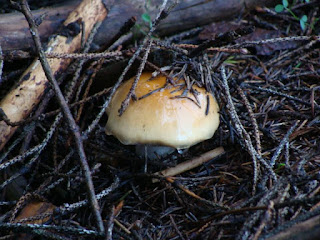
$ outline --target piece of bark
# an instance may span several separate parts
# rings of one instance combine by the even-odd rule
[[[199,0],[183,0],[176,6],[165,20],[161,22],[157,29],[157,33],[162,36],[173,34],[177,32],[208,24],[214,21],[219,21],[232,18],[241,14],[246,8],[251,9],[257,6],[275,5],[275,0],[266,1],[260,0],[211,0],[207,1]],[[130,17],[135,16],[141,21],[141,15],[147,12],[153,20],[163,0],[153,0],[147,10],[145,8],[145,0],[118,0],[113,3],[111,7],[107,18],[103,23],[94,41],[95,44],[100,45],[110,41],[117,33],[121,27]],[[13,14],[2,14],[0,18],[0,40],[1,46],[4,51],[13,50],[25,50],[32,47],[31,35],[28,31],[27,22],[19,15],[15,13]],[[62,16],[66,16],[66,12],[70,11],[77,3],[77,1],[67,3],[66,8],[60,7],[40,9],[41,10],[34,11],[38,17],[45,12],[46,14],[40,27],[40,34],[45,41],[54,31],[54,27],[61,22]]]
[[[0,14],[0,42],[1,46],[4,51],[17,50],[23,50],[33,48],[34,44],[30,33],[28,24],[23,14],[15,12],[15,13]],[[62,5],[58,5],[53,7],[50,7],[33,11],[32,12],[35,18],[43,18],[42,22],[39,26],[39,31],[43,42],[47,41],[48,37],[57,32],[57,30],[66,19],[72,10],[82,1],[78,0],[73,1],[68,1]]]
[[[45,91],[49,87],[49,83],[45,75],[39,60],[37,58],[23,74],[18,83],[5,97],[0,103],[0,106],[11,122],[16,122],[25,119],[41,99]],[[101,21],[106,17],[107,13],[106,9],[100,0],[83,0],[75,10],[71,12],[67,19],[63,24],[65,26],[71,24],[78,24],[79,20],[85,22],[85,38],[87,38],[92,28],[96,22]],[[81,43],[81,34],[76,34],[78,35],[66,37],[61,35],[57,35],[49,41],[46,53],[47,52],[68,53],[76,52],[80,47]],[[1,120],[0,125],[0,151],[13,134],[17,127],[11,127]],[[54,74],[58,74],[66,68],[70,62],[70,59],[48,59],[51,69]],[[64,29],[68,29],[66,26]]]

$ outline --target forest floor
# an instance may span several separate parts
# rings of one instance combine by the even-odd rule
[[[212,138],[191,147],[181,154],[176,151],[168,156],[148,161],[146,166],[144,159],[136,155],[134,146],[123,145],[114,137],[105,135],[106,113],[101,118],[88,138],[83,141],[86,157],[91,170],[91,176],[100,207],[108,239],[136,239],[295,239],[314,239],[319,236],[320,202],[320,40],[319,1],[299,1],[293,5],[272,7],[259,7],[244,13],[232,20],[215,23],[161,39],[155,34],[151,37],[147,35],[140,41],[127,41],[115,47],[123,52],[120,58],[113,58],[109,61],[89,60],[84,64],[76,64],[60,80],[63,93],[71,97],[68,104],[76,103],[70,110],[83,133],[97,117],[128,61],[141,48],[140,59],[135,61],[125,79],[137,74],[142,63],[148,71],[162,70],[170,76],[176,75],[187,77],[186,85],[197,84],[212,92],[218,101],[220,109],[220,126]],[[18,129],[2,150],[0,158],[1,183],[0,222],[1,239],[30,239],[35,236],[51,239],[89,239],[102,237],[97,229],[96,218],[88,203],[87,179],[81,167],[74,138],[69,129],[68,122],[57,120],[59,103],[49,91],[42,99],[47,99],[47,104],[42,107],[40,118],[31,117],[20,123]],[[0,97],[4,98],[16,79],[32,61],[28,58],[4,60]],[[210,151],[222,147],[224,151],[217,156],[209,158],[199,166],[174,176],[165,177],[155,173],[201,156]],[[77,83],[70,89],[70,81],[74,75],[74,69],[78,70]],[[108,74],[113,75],[106,85],[105,78]],[[150,40],[154,41],[148,53],[148,48]],[[144,21],[148,23],[148,15],[144,15]],[[149,54],[147,63],[142,58]]]

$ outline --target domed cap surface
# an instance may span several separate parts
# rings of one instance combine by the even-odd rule
[[[130,100],[130,104],[120,117],[118,111],[120,108],[121,104],[128,94],[134,80],[134,78],[129,80],[119,87],[112,99],[107,110],[108,120],[106,127],[106,134],[113,135],[125,145],[142,144],[148,144],[168,146],[178,149],[187,148],[204,140],[211,138],[218,127],[219,123],[219,110],[218,105],[212,94],[206,92],[205,88],[200,88],[196,86],[192,86],[196,93],[197,99],[189,92],[185,95],[189,98],[181,97],[176,97],[182,95],[181,84],[185,83],[181,79],[176,87],[169,84],[164,88],[166,81],[166,77],[161,75],[151,79],[151,73],[143,73],[140,78],[135,91],[138,101]],[[143,96],[158,89],[149,96],[139,99]]]

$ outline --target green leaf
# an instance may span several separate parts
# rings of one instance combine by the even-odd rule
[[[282,4],[284,8],[287,8],[288,6],[289,5],[287,0],[282,0]]]
[[[282,12],[284,9],[283,5],[279,4],[275,6],[275,11],[278,13]]]
[[[234,59],[234,58],[235,57],[231,56],[225,60],[224,63],[229,64],[236,64],[240,61]]]
[[[294,65],[294,69],[299,69],[299,67],[300,67],[302,63],[300,61],[295,67]]]
[[[148,23],[152,22],[151,21],[151,18],[149,14],[145,13],[141,15],[143,21],[144,21]]]

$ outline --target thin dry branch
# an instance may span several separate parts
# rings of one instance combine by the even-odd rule
[[[158,174],[165,177],[172,176],[182,173],[197,167],[210,160],[220,155],[225,153],[224,149],[223,147],[219,147],[203,154],[198,157],[192,159],[184,162],[173,167],[168,169],[166,169],[160,172],[155,173],[156,175]]]
[[[146,63],[152,44],[153,41],[151,37],[161,20],[168,16],[168,10],[165,9],[167,4],[167,0],[164,0],[156,17],[153,21],[150,29],[147,35],[144,39],[142,45],[145,49],[144,48],[145,51],[141,62],[139,66],[137,74],[131,87],[128,94],[121,104],[121,106],[119,110],[120,117],[128,106],[131,99],[136,99],[135,93],[135,89],[139,80]]]
[[[227,77],[225,72],[225,68],[223,65],[221,68],[221,72],[223,83],[224,90],[226,94],[227,98],[227,108],[228,106],[230,116],[236,129],[238,133],[245,145],[247,149],[247,150],[252,157],[254,168],[254,176],[253,183],[254,181],[253,189],[253,193],[255,193],[256,183],[257,185],[258,179],[258,165],[257,160],[259,160],[270,174],[272,178],[276,181],[277,177],[270,165],[262,158],[260,154],[259,155],[253,146],[253,145],[251,141],[251,137],[250,136],[245,129],[240,120],[234,105],[229,89]]]
[[[128,94],[124,100],[123,101],[119,110],[119,115],[121,116],[124,112],[128,106],[131,99],[136,99],[135,90],[145,65],[147,60],[148,54],[149,54],[152,42],[152,39],[151,39],[145,44],[147,45],[145,51],[142,61],[138,69],[138,72],[133,82]]]
[[[255,28],[250,26],[248,27],[237,29],[234,31],[230,31],[224,34],[220,35],[218,35],[215,39],[211,40],[209,40],[205,42],[189,52],[189,57],[192,57],[190,58],[197,56],[205,50],[212,47],[219,47],[227,44],[245,35],[247,35],[253,32]]]
[[[249,101],[245,95],[242,89],[242,88],[239,87],[241,86],[237,86],[237,90],[239,93],[239,94],[244,102],[245,105],[247,109],[253,126],[255,135],[256,145],[256,149],[258,154],[261,155],[261,147],[260,132],[258,126],[257,121],[254,115],[254,113],[250,105]]]
[[[204,198],[203,198],[192,191],[188,189],[182,184],[178,182],[177,182],[171,177],[165,177],[165,180],[168,182],[173,184],[188,195],[214,208],[217,208],[225,210],[229,210],[229,207],[227,207],[222,204],[211,201]]]

